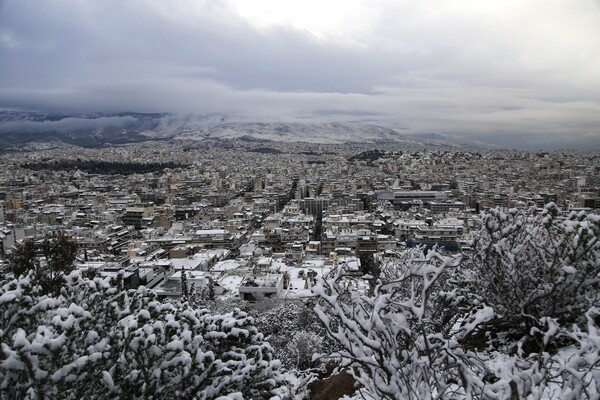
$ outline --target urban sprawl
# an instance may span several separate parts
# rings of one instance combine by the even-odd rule
[[[600,209],[600,152],[571,151],[533,152],[509,150],[395,149],[373,145],[328,145],[241,141],[198,143],[182,141],[150,143],[88,150],[64,145],[43,145],[27,151],[6,152],[1,158],[0,187],[0,260],[22,241],[64,237],[77,243],[76,269],[107,278],[121,273],[128,287],[146,286],[155,289],[160,298],[179,298],[193,286],[200,293],[255,301],[266,297],[297,299],[309,296],[316,279],[336,267],[342,267],[347,274],[361,276],[364,272],[360,265],[376,254],[383,256],[414,246],[437,246],[450,253],[469,250],[469,233],[479,225],[480,212],[494,207],[535,210],[553,202],[564,212]]]

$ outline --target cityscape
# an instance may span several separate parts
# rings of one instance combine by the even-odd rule
[[[600,400],[600,5],[599,1],[361,0],[0,0],[0,400]]]
[[[258,316],[266,310],[314,300],[319,281],[338,271],[357,282],[358,293],[369,290],[374,265],[382,265],[413,250],[423,249],[476,258],[473,238],[482,226],[485,211],[541,213],[549,204],[559,208],[563,216],[585,212],[595,216],[600,205],[600,153],[596,151],[535,151],[426,148],[368,144],[336,145],[255,141],[235,139],[201,142],[186,140],[162,141],[88,149],[53,143],[31,145],[3,153],[0,187],[0,231],[4,276],[10,276],[11,253],[28,241],[42,247],[46,240],[67,240],[76,244],[71,269],[82,276],[108,280],[120,276],[126,289],[151,288],[161,302],[184,301],[197,307],[233,304],[250,307]],[[597,245],[592,245],[590,257],[597,257]],[[593,258],[593,267],[597,274],[597,258]],[[324,337],[311,338],[320,344]]]

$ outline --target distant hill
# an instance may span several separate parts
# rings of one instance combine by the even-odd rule
[[[454,148],[458,147],[470,149],[497,149],[502,147],[495,145],[478,141],[469,141],[461,140],[437,133],[423,133],[421,134],[414,134],[406,135],[417,140],[421,143],[427,146],[434,147]]]
[[[110,113],[76,114],[18,111],[1,111],[0,116],[0,149],[28,144],[53,143],[60,142],[85,147],[97,147],[160,140],[175,140],[184,139],[201,141],[206,139],[219,140],[241,139],[262,142],[272,141],[283,142],[301,142],[331,144],[358,143],[389,143],[405,145],[409,147],[434,145],[440,147],[464,147],[466,143],[459,143],[440,135],[419,137],[406,135],[391,129],[371,124],[345,123],[326,123],[322,124],[308,123],[257,122],[235,116],[220,114],[201,116],[193,114],[183,115],[160,113],[132,113],[128,112]]]

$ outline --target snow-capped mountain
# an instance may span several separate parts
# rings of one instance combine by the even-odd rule
[[[401,134],[393,130],[378,126],[346,123],[311,124],[289,123],[229,122],[209,127],[202,132],[198,131],[190,137],[202,137],[216,139],[230,139],[248,137],[255,139],[262,140],[285,142],[303,142],[329,144],[358,143],[374,143],[391,142],[418,145],[418,141]]]
[[[303,142],[329,144],[358,143],[392,143],[410,146],[425,146],[429,144],[448,147],[456,147],[460,145],[438,136],[433,143],[427,143],[431,139],[405,135],[389,128],[369,124],[343,123],[256,122],[247,118],[233,115],[215,114],[204,116],[192,114],[182,115],[159,113],[129,113],[61,114],[48,112],[2,111],[0,115],[0,148],[28,143],[53,142],[60,142],[87,147],[95,147],[156,140],[216,140],[247,139],[284,142]]]

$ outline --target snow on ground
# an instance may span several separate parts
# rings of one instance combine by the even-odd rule
[[[226,261],[221,261],[215,264],[210,270],[212,272],[218,272],[235,270],[236,269],[241,268],[241,264],[239,261],[233,260],[224,260]]]
[[[290,276],[290,282],[287,290],[284,290],[281,294],[281,298],[292,299],[298,299],[313,296],[312,289],[311,289],[315,282],[330,271],[330,268],[325,267],[325,259],[317,259],[313,260],[305,260],[300,267],[283,266],[282,272],[287,272]],[[312,271],[310,274],[315,274],[313,279],[309,278],[309,272]]]
[[[244,278],[244,276],[235,275],[231,274],[226,274],[217,281],[219,285],[223,287],[231,297],[239,297],[239,290],[241,283]]]

